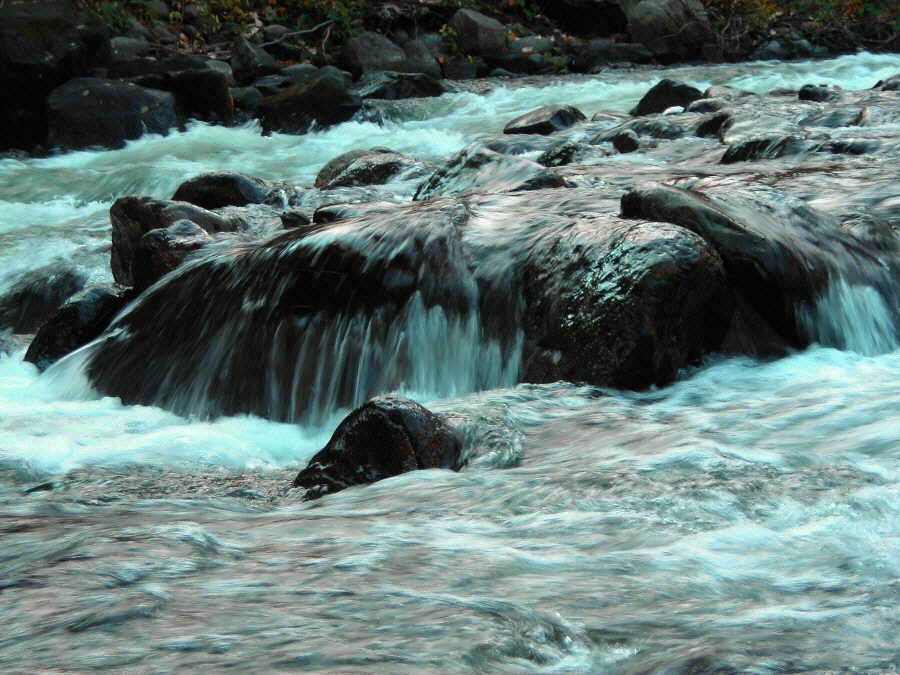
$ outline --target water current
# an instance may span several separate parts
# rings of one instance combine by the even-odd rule
[[[777,360],[713,357],[664,387],[634,392],[563,384],[505,386],[475,393],[471,378],[458,375],[450,394],[426,378],[406,391],[459,424],[470,460],[463,472],[418,471],[306,503],[288,485],[347,411],[326,410],[316,424],[287,424],[248,415],[199,419],[95,394],[74,367],[53,368],[42,376],[16,352],[0,359],[0,672],[208,672],[214,670],[348,672],[699,672],[898,671],[900,655],[900,345],[881,296],[835,281],[807,321],[820,344]],[[181,181],[208,170],[228,169],[307,186],[325,162],[343,151],[382,145],[439,163],[483,134],[498,134],[507,120],[545,103],[570,103],[588,111],[630,109],[663,72],[637,69],[587,77],[489,83],[489,91],[460,91],[437,99],[394,104],[384,125],[357,121],[305,136],[262,136],[253,124],[233,129],[196,124],[166,137],[147,137],[117,151],[73,153],[44,159],[0,160],[0,294],[27,271],[68,260],[99,281],[109,280],[109,205],[119,196],[137,193],[169,198]],[[899,56],[860,54],[827,61],[680,67],[664,73],[700,87],[729,84],[759,93],[820,81],[859,91],[900,71]],[[866,180],[854,198],[896,218],[900,197],[896,164],[869,180],[862,162],[853,169]],[[814,206],[837,212],[834,193],[803,172],[782,172],[782,181]],[[398,182],[384,189],[388,199],[408,201],[417,184]],[[900,125],[892,119],[875,132],[896,140]],[[638,174],[653,157],[628,159]]]

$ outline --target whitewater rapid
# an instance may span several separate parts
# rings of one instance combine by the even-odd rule
[[[776,361],[715,357],[665,387],[636,393],[567,384],[505,386],[472,394],[474,379],[463,373],[453,394],[438,398],[432,381],[407,392],[454,420],[465,435],[470,464],[463,472],[415,472],[304,504],[287,488],[293,475],[323,445],[346,410],[325,411],[316,425],[279,423],[247,415],[201,421],[95,394],[74,367],[54,368],[42,375],[18,353],[0,356],[0,619],[0,671],[152,672],[238,668],[246,671],[709,672],[773,672],[854,669],[885,672],[900,669],[900,386],[900,345],[880,296],[835,282],[809,320],[820,340],[843,348],[812,347]],[[347,150],[381,145],[431,161],[444,160],[479,136],[499,134],[508,120],[545,103],[571,103],[589,112],[630,109],[662,73],[644,69],[549,81],[491,82],[489,93],[461,91],[437,99],[391,104],[385,124],[352,122],[308,136],[261,135],[255,123],[233,129],[197,124],[165,137],[145,137],[118,151],[72,153],[46,159],[0,160],[0,294],[25,272],[64,260],[85,270],[93,281],[110,281],[108,209],[114,199],[131,193],[169,198],[183,180],[208,170],[227,169],[308,186],[326,161]],[[858,91],[900,71],[900,56],[860,54],[823,61],[679,67],[664,74],[699,86],[730,85],[761,93],[821,81]],[[385,198],[407,202],[417,186],[414,181],[385,187]],[[827,207],[830,194],[811,199]]]

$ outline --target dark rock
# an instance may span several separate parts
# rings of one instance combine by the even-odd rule
[[[136,38],[120,36],[110,39],[110,60],[111,69],[116,62],[129,61],[149,55],[151,47],[150,43],[144,38]]]
[[[462,53],[469,55],[493,55],[500,54],[506,46],[507,30],[501,23],[476,11],[468,9],[459,9],[447,25],[456,32],[455,42]]]
[[[751,92],[723,85],[716,85],[708,88],[703,94],[703,99],[720,99],[726,101],[733,101],[742,98],[750,97],[756,95]]]
[[[689,104],[686,109],[687,112],[704,113],[712,113],[717,112],[723,109],[725,105],[725,101],[723,99],[713,98],[702,98],[704,99],[699,99]]]
[[[330,81],[336,86],[346,89],[352,88],[353,82],[353,78],[351,73],[330,65],[327,65],[320,68],[313,79],[321,80],[322,79]]]
[[[664,117],[643,117],[630,120],[610,129],[604,130],[591,140],[592,144],[611,142],[622,132],[631,131],[638,135],[657,139],[672,140],[685,136],[688,128],[693,125],[693,120],[678,121]]]
[[[705,117],[701,120],[696,129],[696,135],[699,137],[718,137],[724,127],[732,123],[734,118],[732,114],[726,111],[722,111]]]
[[[788,199],[781,192],[756,190],[745,193],[731,185],[702,192],[660,185],[651,185],[630,191],[622,199],[622,212],[625,217],[643,218],[672,223],[696,232],[714,246],[724,261],[729,280],[749,306],[765,319],[784,340],[799,348],[808,344],[810,338],[801,312],[812,309],[831,278],[840,278],[849,283],[863,279],[872,285],[881,275],[882,263],[854,237],[841,229],[837,220],[813,209],[802,201]],[[879,289],[890,294],[892,289]]]
[[[285,67],[281,70],[280,75],[289,79],[294,83],[301,83],[313,79],[319,75],[320,69],[311,64],[303,63]]]
[[[628,24],[622,0],[558,0],[542,3],[542,9],[551,19],[559,24],[561,28],[579,34],[594,34],[605,35],[626,33]]]
[[[249,87],[239,87],[231,89],[232,98],[236,108],[248,111],[253,111],[258,103],[263,99],[263,95],[259,90],[251,86]]]
[[[648,91],[631,114],[635,116],[642,116],[654,113],[661,113],[674,106],[680,106],[685,108],[692,102],[701,98],[703,94],[694,87],[669,79],[663,79]]]
[[[166,75],[163,88],[174,95],[177,112],[182,119],[193,118],[209,122],[216,122],[228,125],[234,123],[234,104],[229,86],[229,78],[223,73],[208,69],[172,72]]]
[[[5,354],[10,355],[15,354],[20,351],[27,348],[34,336],[28,335],[15,334],[5,330],[0,329],[0,356]]]
[[[639,64],[648,63],[653,60],[653,53],[641,44],[614,42],[604,39],[595,39],[578,48],[575,54],[574,67],[578,72],[590,72],[611,63],[634,63]]]
[[[445,91],[440,81],[426,74],[417,73],[374,72],[363,75],[359,82],[357,91],[359,95],[365,99],[397,100],[411,98],[437,97],[442,95]]]
[[[407,68],[406,52],[380,33],[365,31],[349,39],[344,43],[343,54],[347,69],[357,75],[367,72],[378,71],[387,71],[406,72]]]
[[[264,98],[257,106],[257,112],[261,121],[264,133],[280,132],[300,134],[308,132],[312,126],[325,127],[349,120],[362,108],[362,99],[356,94],[349,91],[329,77],[320,77],[308,82],[295,85],[282,93]]]
[[[783,60],[789,57],[789,53],[786,47],[778,40],[771,40],[751,54],[749,58],[756,60]]]
[[[281,92],[298,82],[282,74],[274,74],[265,76],[254,81],[251,85],[265,96],[273,95]]]
[[[779,158],[785,156],[795,155],[809,149],[809,144],[799,137],[790,135],[767,138],[757,138],[739,142],[729,146],[721,161],[722,164],[731,164],[739,162]]]
[[[881,144],[878,140],[872,139],[843,139],[839,140],[832,140],[823,142],[816,145],[811,150],[815,152],[828,152],[834,154],[861,155],[871,154],[877,151]]]
[[[188,256],[207,244],[211,238],[205,230],[190,220],[179,220],[168,227],[150,230],[143,235],[134,253],[131,268],[135,289],[141,291],[151,286],[163,277],[178,268]]]
[[[565,180],[555,173],[535,162],[521,158],[506,156],[473,144],[453,157],[446,166],[435,173],[419,187],[414,197],[415,200],[425,200],[440,196],[458,195],[471,192],[512,192],[566,186]]]
[[[883,81],[876,84],[876,87],[880,87],[882,91],[896,91],[900,90],[900,74],[897,74]]]
[[[275,58],[263,49],[240,37],[234,44],[232,56],[230,63],[235,79],[242,84],[249,83],[262,76],[279,72],[280,68]]]
[[[443,74],[446,79],[453,80],[470,80],[478,77],[478,67],[474,62],[464,58],[456,57],[446,59],[443,65]]]
[[[594,145],[583,143],[571,142],[567,142],[555,146],[542,153],[537,159],[537,163],[547,167],[554,167],[563,166],[578,162],[583,162],[591,158],[608,156],[610,154]]]
[[[87,281],[87,275],[80,270],[51,265],[26,273],[0,296],[0,331],[7,330],[17,334],[33,333],[71,296],[83,288]]]
[[[202,174],[188,180],[178,188],[172,198],[175,201],[187,202],[205,209],[217,209],[226,206],[244,206],[248,204],[264,204],[272,188],[267,182],[255,177],[235,172],[220,171]]]
[[[613,147],[620,153],[625,154],[637,151],[641,146],[640,140],[636,132],[631,129],[624,129],[613,136],[612,141]]]
[[[402,173],[408,172],[412,177],[427,175],[432,168],[410,157],[384,149],[374,149],[370,151],[351,151],[334,158],[321,169],[316,179],[316,186],[324,190],[365,185],[379,185]]]
[[[566,105],[547,105],[532,111],[509,122],[504,129],[504,134],[536,134],[545,135],[568,128],[581,121],[586,119],[585,115],[575,107]]]
[[[135,282],[133,266],[136,252],[145,234],[152,230],[168,227],[180,220],[190,220],[208,233],[231,232],[240,230],[244,225],[235,219],[227,218],[189,203],[168,201],[147,197],[130,196],[118,199],[110,209],[112,233],[111,267],[115,281],[126,286],[133,286]]]
[[[413,73],[422,73],[437,79],[442,77],[442,73],[440,65],[435,57],[435,54],[422,39],[414,39],[406,42],[403,47],[406,56],[407,66],[407,71]]]
[[[311,219],[305,212],[297,210],[292,210],[281,213],[282,224],[284,229],[292,229],[305,227],[311,224]]]
[[[370,483],[411,471],[436,468],[458,471],[465,465],[461,441],[457,433],[433,413],[411,400],[397,396],[382,396],[370,400],[352,412],[341,423],[325,447],[314,456],[293,482],[293,486],[306,488],[305,500],[313,500],[353,486]]]
[[[48,129],[46,99],[53,90],[73,78],[90,74],[95,68],[107,66],[109,61],[109,31],[100,19],[92,13],[78,10],[71,0],[47,0],[40,2],[0,2],[0,149],[13,148],[29,150],[46,140]]]
[[[808,84],[802,87],[799,92],[799,99],[804,101],[821,102],[835,101],[840,98],[840,94],[836,91],[825,86],[820,86]]]
[[[48,141],[51,146],[67,149],[79,149],[91,147],[120,148],[127,141],[137,139],[144,133],[165,133],[177,123],[174,97],[169,93],[141,88],[133,84],[90,78],[78,78],[69,81],[52,92],[47,102],[50,131]]]
[[[627,3],[625,12],[628,20],[628,33],[633,41],[643,44],[658,58],[664,61],[682,60],[699,56],[704,45],[712,41],[713,36],[708,17],[700,0],[640,0],[635,3],[631,2]]]
[[[69,353],[85,345],[100,336],[114,317],[134,296],[133,291],[117,284],[102,284],[87,288],[70,297],[38,330],[25,355],[25,361],[35,364],[41,372]]]

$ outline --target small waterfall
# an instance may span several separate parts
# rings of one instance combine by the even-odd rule
[[[900,348],[900,337],[895,316],[882,294],[870,285],[848,283],[843,278],[831,282],[813,309],[800,309],[801,319],[811,340],[822,345],[856,352],[868,356],[888,353]]]

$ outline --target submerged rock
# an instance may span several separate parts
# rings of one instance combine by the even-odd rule
[[[804,141],[801,137],[790,135],[780,137],[751,139],[733,144],[726,151],[721,160],[721,164],[731,164],[739,162],[767,159],[773,159],[798,154],[809,148],[809,144]]]
[[[80,270],[57,265],[51,265],[26,273],[8,289],[0,295],[0,331],[8,330],[15,334],[34,333],[68,298],[83,288],[88,280],[87,274]]]
[[[307,488],[303,500],[314,500],[353,486],[370,483],[411,471],[427,469],[446,469],[458,471],[465,465],[461,440],[455,431],[429,410],[409,399],[398,396],[381,396],[370,400],[352,412],[342,421],[325,447],[316,454],[294,480],[293,487]]]
[[[635,116],[642,116],[655,113],[661,113],[670,108],[677,106],[686,108],[694,101],[701,99],[703,95],[697,88],[668,78],[662,80],[651,88],[642,98],[638,104],[630,113]]]
[[[132,291],[118,284],[102,284],[87,288],[72,296],[39,329],[25,355],[25,360],[35,364],[40,370],[44,370],[65,355],[89,343],[104,331],[114,317],[135,295]]]
[[[545,135],[568,128],[581,121],[586,119],[585,115],[575,107],[567,105],[547,105],[532,111],[513,120],[504,127],[504,134],[534,134]]]
[[[365,99],[394,100],[413,98],[440,97],[445,91],[439,80],[429,75],[422,73],[403,73],[382,71],[365,74],[358,84],[357,93]]]

